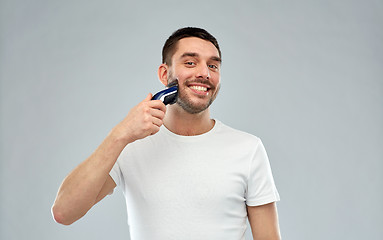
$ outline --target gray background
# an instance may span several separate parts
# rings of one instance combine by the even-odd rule
[[[212,108],[212,116],[227,124],[261,137],[268,151],[276,183],[282,199],[278,204],[282,237],[287,240],[360,239],[378,240],[383,236],[382,204],[383,200],[383,147],[383,4],[382,0],[266,1],[146,1],[96,0],[90,1],[80,0],[52,1],[0,0],[1,152],[1,220],[0,239],[128,239],[125,202],[120,190],[96,206],[80,221],[69,227],[60,226],[52,220],[50,209],[61,181],[74,167],[91,154],[113,126],[119,122],[147,93],[162,89],[156,73],[161,60],[161,47],[168,36],[178,27],[197,26],[205,28],[219,39],[223,53],[222,90]]]

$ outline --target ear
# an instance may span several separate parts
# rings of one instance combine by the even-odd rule
[[[168,76],[169,66],[165,64],[161,64],[158,69],[158,75],[159,79],[163,85],[164,84],[166,87],[168,83]]]

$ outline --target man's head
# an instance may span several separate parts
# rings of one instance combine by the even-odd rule
[[[179,88],[179,95],[177,105],[190,114],[200,113],[207,109],[215,99],[220,88],[220,77],[221,53],[216,39],[205,30],[198,28],[191,28],[190,27],[180,29],[173,33],[166,42],[163,49],[163,63],[160,65],[158,73],[161,82],[166,85],[178,78]]]
[[[220,48],[218,42],[214,36],[213,36],[205,30],[200,28],[192,27],[186,27],[177,30],[167,39],[163,47],[162,52],[162,63],[166,64],[170,66],[172,65],[172,57],[175,52],[177,48],[178,41],[184,38],[191,37],[196,37],[210,42],[217,48],[219,55],[220,58],[222,58]]]

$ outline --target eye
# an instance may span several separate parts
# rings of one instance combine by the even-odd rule
[[[189,66],[193,66],[196,64],[193,62],[189,61],[184,63],[186,64],[185,65]]]
[[[218,66],[216,65],[211,64],[209,65],[208,66],[208,67],[214,69],[218,69]]]

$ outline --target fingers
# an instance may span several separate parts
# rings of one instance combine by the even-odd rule
[[[165,104],[159,100],[151,100],[153,94],[148,94],[144,100],[130,110],[128,114],[121,123],[117,125],[114,129],[116,134],[119,134],[123,138],[130,142],[147,137],[147,136],[152,135],[158,132],[160,128],[163,124],[163,120],[165,116],[166,108]]]
[[[159,109],[151,108],[150,109],[150,113],[152,116],[161,120],[163,120],[165,116],[165,112]]]
[[[153,117],[152,119],[152,123],[153,125],[157,126],[152,129],[154,130],[158,130],[157,129],[156,127],[161,127],[163,123],[162,119],[157,118]]]
[[[163,120],[165,116],[166,108],[165,104],[159,100],[151,100],[153,94],[148,94],[142,102],[136,106],[136,111],[134,111],[134,115],[133,119],[135,119],[135,135],[139,138],[144,138],[145,136],[152,135],[158,132],[160,128],[163,124]]]
[[[152,108],[160,110],[165,113],[166,111],[166,107],[164,103],[160,100],[153,100],[148,103],[149,104],[148,106]]]
[[[160,101],[151,101],[155,103],[151,103],[150,106],[149,113],[151,116],[151,120],[153,124],[159,127],[163,124],[163,120],[165,116],[166,108],[164,104]]]

